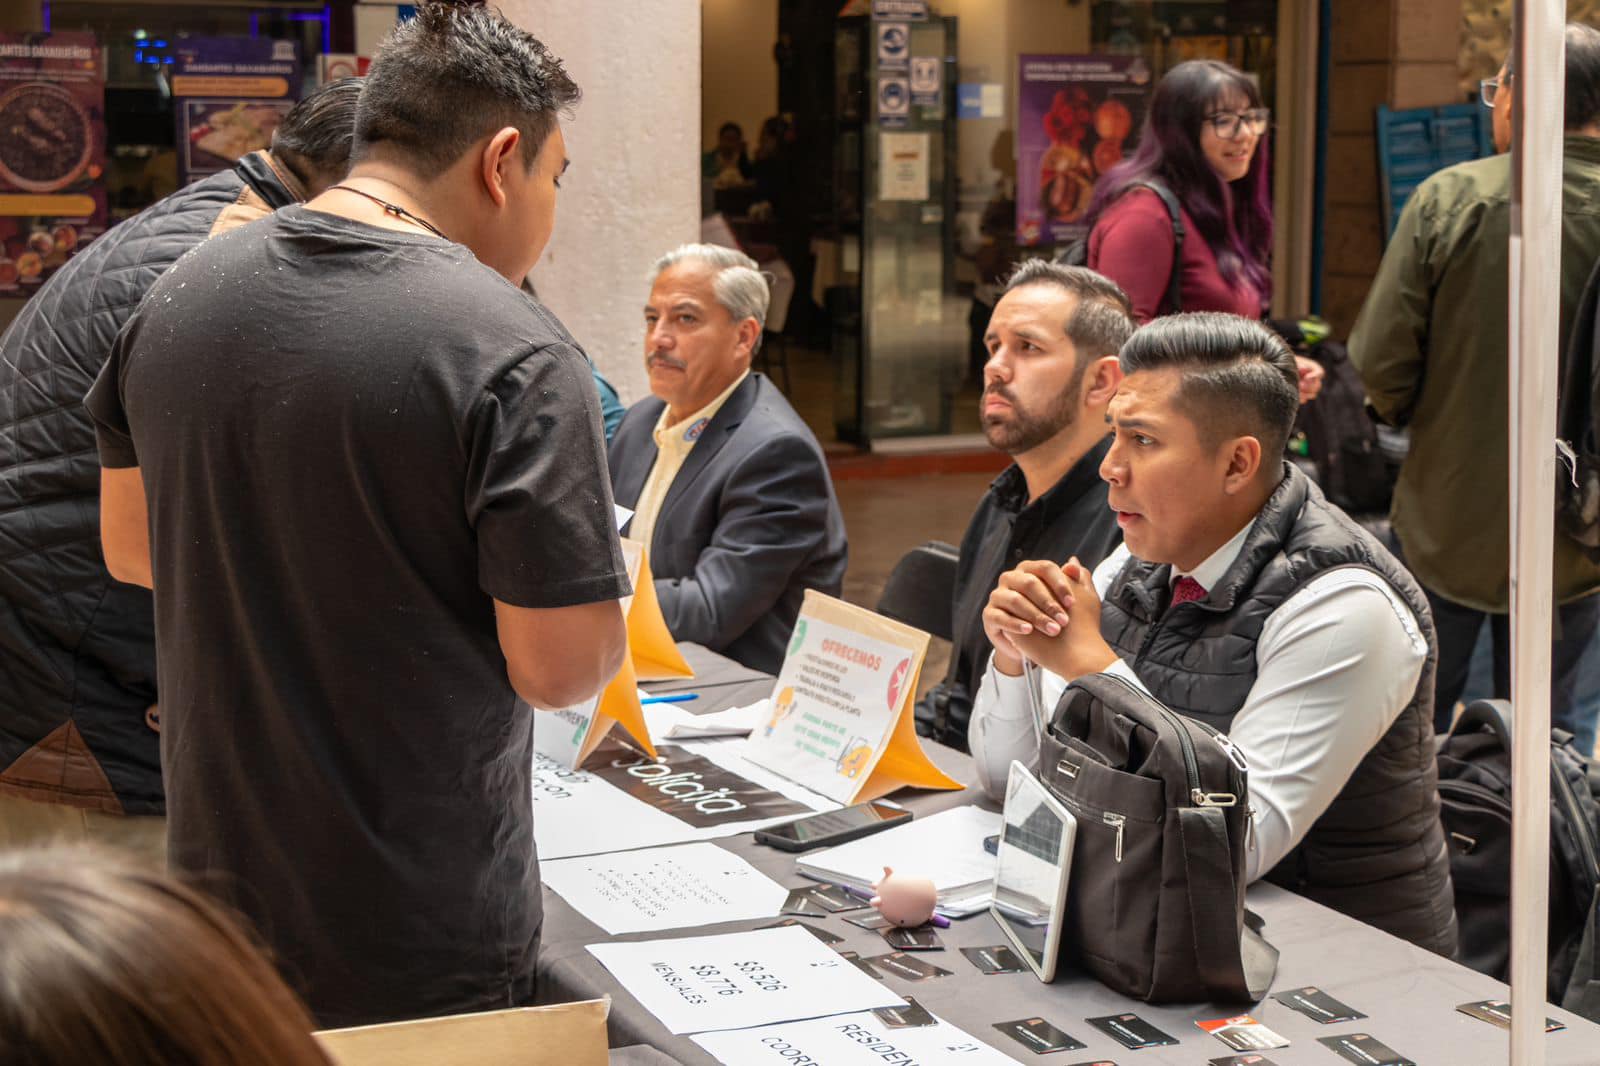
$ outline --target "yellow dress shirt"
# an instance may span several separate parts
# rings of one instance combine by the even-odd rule
[[[670,487],[696,443],[711,420],[748,376],[747,370],[722,393],[698,411],[672,426],[667,424],[671,408],[662,411],[653,434],[658,450],[657,458],[641,490],[627,536],[649,547],[661,506]]]

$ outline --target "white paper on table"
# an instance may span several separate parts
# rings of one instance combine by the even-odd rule
[[[646,705],[646,717],[653,739],[712,739],[724,737],[746,737],[770,716],[770,700],[762,699],[750,705],[701,715],[696,715],[672,704]],[[653,716],[651,712],[669,708],[680,712],[680,716]]]
[[[889,1062],[915,1063],[919,1066],[1011,1066],[1013,1059],[936,1016],[934,1025],[896,1029],[888,1027],[870,1011],[738,1030],[702,1033],[691,1038],[706,1051],[727,1066],[791,1066],[795,1063],[825,1063],[829,1066],[881,1066]]]
[[[941,904],[991,891],[997,858],[983,847],[984,838],[1001,832],[1002,814],[968,806],[932,814],[860,839],[802,856],[796,866],[802,874],[863,889],[879,880],[885,865],[911,877],[926,877],[933,881],[940,895]]]
[[[549,757],[536,752],[533,762],[532,785],[535,819],[535,838],[540,858],[546,860],[733,836],[799,817],[791,815],[698,828],[635,798],[607,781],[583,771],[567,769]],[[841,805],[749,762],[742,755],[745,739],[690,741],[680,745],[747,779],[779,793],[813,811],[837,810]]]
[[[567,900],[572,906],[611,935],[682,928],[778,915],[789,892],[740,857],[707,841],[665,847],[565,859],[541,863],[542,882]]]
[[[762,1025],[902,1005],[904,1000],[798,926],[712,936],[588,945],[588,949],[634,997],[675,1035]]]

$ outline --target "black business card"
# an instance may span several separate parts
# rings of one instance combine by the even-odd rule
[[[1258,1054],[1242,1054],[1210,1059],[1208,1062],[1209,1066],[1277,1066],[1270,1059]]]
[[[876,1009],[871,1012],[887,1027],[893,1029],[930,1026],[935,1024],[937,1020],[913,998],[908,996],[906,1006],[895,1006]]]
[[[1088,1023],[1096,1027],[1129,1049],[1135,1049],[1158,1046],[1174,1045],[1179,1042],[1136,1014],[1126,1013],[1087,1019]]]
[[[1330,1024],[1365,1019],[1367,1015],[1341,1002],[1316,986],[1308,986],[1274,994],[1271,998],[1322,1024]]]
[[[1511,1020],[1511,1005],[1505,1001],[1486,1000],[1458,1005],[1455,1010],[1503,1028],[1509,1029]],[[1554,1019],[1545,1018],[1545,1032],[1554,1032],[1567,1028],[1564,1024]]]
[[[1084,1048],[1084,1044],[1042,1018],[1034,1017],[993,1024],[995,1028],[1037,1054],[1043,1054],[1067,1050],[1076,1050]]]
[[[867,901],[838,886],[830,884],[819,884],[806,890],[811,899],[831,913],[865,908],[870,905]]]
[[[770,929],[794,926],[804,929],[824,944],[831,945],[843,942],[844,938],[825,930],[793,918],[789,918],[758,928],[765,929]]]
[[[943,950],[943,944],[932,927],[924,926],[913,928],[892,927],[882,931],[883,938],[890,946],[900,950],[917,951]]]
[[[855,951],[835,949],[837,953],[868,976],[876,980],[882,980],[882,976],[867,960],[863,959]]]
[[[1317,1038],[1319,1042],[1357,1066],[1418,1066],[1415,1062],[1401,1055],[1369,1034],[1358,1033],[1331,1037]]]
[[[875,911],[871,911],[864,914],[858,915],[845,916],[843,920],[860,928],[872,931],[883,931],[894,927],[892,922],[881,914]]]
[[[920,981],[932,978],[952,975],[950,971],[924,961],[916,956],[903,952],[894,952],[882,955],[870,957],[863,960],[882,972],[910,981]]]
[[[1007,945],[997,945],[984,947],[964,947],[958,950],[985,975],[1026,972],[1027,967],[1023,960]]]
[[[811,917],[826,917],[829,912],[812,898],[811,889],[804,888],[791,890],[779,911],[783,914]]]

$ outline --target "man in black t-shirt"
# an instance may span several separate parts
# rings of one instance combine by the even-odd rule
[[[486,9],[434,4],[394,30],[374,63],[358,108],[353,168],[346,180],[308,203],[214,240],[179,262],[149,294],[87,399],[100,435],[105,556],[113,576],[154,587],[172,865],[203,880],[250,916],[323,1026],[341,1026],[530,1003],[542,909],[531,813],[532,716],[527,706],[566,707],[594,694],[617,670],[626,646],[618,599],[629,591],[615,530],[595,392],[583,353],[557,321],[516,288],[548,241],[565,150],[558,119],[578,91],[541,43]]]

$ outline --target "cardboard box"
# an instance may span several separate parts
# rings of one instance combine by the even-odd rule
[[[604,999],[537,1007],[504,1010],[317,1032],[313,1034],[337,1066],[606,1066],[608,1059],[606,1024],[610,1000]]]

